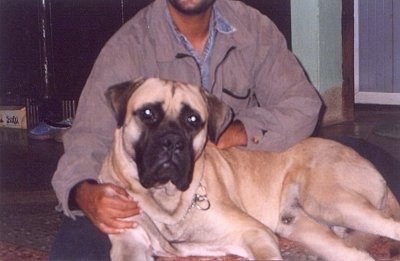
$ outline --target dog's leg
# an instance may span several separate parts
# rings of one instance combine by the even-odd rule
[[[173,246],[176,250],[179,256],[214,256],[233,255],[242,257],[248,260],[282,260],[277,236],[267,227],[252,218],[242,215],[240,220],[236,219],[234,214],[224,217],[215,222],[222,224],[212,228],[212,232],[208,232],[211,236],[209,239],[203,231],[199,231],[200,238],[192,238],[188,241],[174,243]],[[214,224],[208,224],[210,227]]]
[[[312,195],[308,195],[307,200],[300,201],[300,204],[308,215],[325,223],[345,227],[372,234],[384,236],[395,240],[400,241],[400,223],[396,221],[391,217],[398,211],[394,205],[390,194],[386,195],[383,194],[382,197],[376,199],[374,205],[369,200],[358,193],[341,190],[337,191],[335,200],[332,200],[321,197],[317,198]]]
[[[379,238],[379,236],[368,233],[362,232],[363,231],[351,230],[349,232],[349,229],[344,227],[338,227],[334,226],[330,228],[334,233],[342,239],[343,239],[346,245],[355,247],[359,249],[366,249],[375,241]]]
[[[340,218],[336,215],[324,215],[330,218],[329,223],[339,224],[345,227],[377,235],[388,237],[395,240],[400,241],[400,223],[389,216],[385,215],[383,211],[378,209],[370,204],[369,202],[361,198],[353,197],[344,201],[332,203],[330,209],[340,213]]]
[[[246,231],[241,235],[241,239],[244,244],[246,244],[247,251],[252,254],[248,257],[253,260],[282,260],[281,254],[279,248],[279,244],[275,235],[266,226],[261,229],[256,228],[254,229],[250,229]]]
[[[202,252],[208,248],[215,252],[221,251],[226,254],[230,254],[243,257],[247,260],[282,260],[282,258],[279,247],[279,240],[275,233],[268,227],[252,217],[247,215],[235,206],[230,205],[223,203],[219,207],[214,203],[216,212],[211,219],[204,223],[204,226],[209,226],[211,230],[210,236],[205,242],[203,238],[200,239],[207,244],[201,247]]]
[[[130,229],[120,234],[109,235],[112,245],[111,252],[111,260],[115,261],[126,260],[134,260],[153,261],[154,259],[151,252],[150,241],[145,231],[140,227],[134,229]]]
[[[278,229],[278,233],[282,236],[305,245],[308,248],[327,260],[338,261],[346,261],[350,260],[365,261],[370,261],[374,260],[369,254],[360,250],[345,245],[343,241],[330,229],[307,216],[303,211],[298,211],[296,216],[292,218],[282,219],[283,223]]]

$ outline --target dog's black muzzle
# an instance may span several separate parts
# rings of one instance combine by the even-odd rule
[[[158,131],[147,136],[143,141],[141,145],[136,148],[137,155],[136,162],[138,167],[139,177],[141,183],[143,187],[148,188],[164,184],[170,181],[176,186],[176,188],[182,191],[187,190],[192,180],[193,162],[194,156],[191,138],[178,128],[169,128],[169,129]]]

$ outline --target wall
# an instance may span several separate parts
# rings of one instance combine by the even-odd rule
[[[310,80],[322,96],[326,109],[323,119],[324,124],[329,124],[344,119],[343,111],[342,88],[343,77],[342,74],[342,26],[341,22],[342,14],[342,4],[341,0],[291,0],[292,30],[292,49],[302,64]]]
[[[63,116],[64,102],[74,101],[75,105],[85,83],[94,61],[103,45],[122,24],[144,6],[148,4],[154,0],[109,0],[105,1],[93,0],[81,0],[77,1],[59,0],[0,0],[0,35],[2,39],[0,49],[0,105],[23,105],[27,98],[33,99],[35,104],[41,111],[40,118],[49,118],[53,120]],[[291,36],[290,25],[290,0],[270,0],[266,1],[254,0],[242,0],[266,14],[274,21],[287,38],[289,45]]]
[[[24,105],[28,97],[30,101],[28,108],[35,107],[39,112],[39,121],[44,119],[59,120],[64,117],[65,102],[68,102],[69,111],[72,104],[76,104],[94,61],[104,44],[124,22],[153,0],[115,0],[109,1],[87,0],[72,1],[62,0],[0,0],[0,33],[1,37],[0,54],[0,105]]]

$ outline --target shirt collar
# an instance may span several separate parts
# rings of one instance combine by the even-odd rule
[[[217,31],[224,34],[228,34],[232,33],[236,31],[236,29],[227,19],[223,17],[219,10],[214,5],[213,9],[214,11],[214,15],[215,27]]]

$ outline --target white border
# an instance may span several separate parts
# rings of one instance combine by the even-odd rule
[[[394,105],[400,105],[400,93],[390,93],[368,92],[361,92],[360,89],[359,55],[359,0],[354,0],[354,86],[355,95],[354,99],[356,104],[371,104]]]

